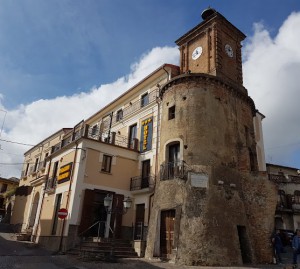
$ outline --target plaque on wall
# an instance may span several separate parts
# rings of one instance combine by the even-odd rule
[[[208,180],[209,178],[207,174],[201,173],[189,173],[189,176],[191,184],[192,187],[203,188],[208,188]]]

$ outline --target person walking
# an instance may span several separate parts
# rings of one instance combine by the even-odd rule
[[[297,229],[296,231],[296,235],[294,236],[292,241],[293,255],[293,263],[295,269],[297,266],[297,258],[300,253],[300,229]]]
[[[280,234],[280,231],[281,230],[277,229],[274,236],[273,235],[272,242],[274,247],[274,251],[276,259],[276,263],[278,264],[282,264],[282,261],[281,254],[283,251],[283,245]]]

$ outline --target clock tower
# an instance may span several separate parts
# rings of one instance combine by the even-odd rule
[[[243,84],[242,70],[241,43],[244,40],[245,36],[241,31],[234,26],[223,16],[215,10],[210,7],[202,12],[203,21],[177,40],[176,43],[179,47],[180,51],[180,67],[181,73],[204,73],[216,76],[221,78],[228,82],[240,85]]]

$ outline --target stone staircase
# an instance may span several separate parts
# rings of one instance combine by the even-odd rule
[[[75,255],[83,259],[92,260],[106,260],[108,261],[113,259],[124,258],[133,258],[138,256],[129,240],[113,239],[103,239],[97,240],[97,238],[90,237],[84,239],[78,246],[68,251],[67,254],[71,255]]]

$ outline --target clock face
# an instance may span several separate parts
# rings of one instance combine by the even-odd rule
[[[199,58],[201,56],[202,52],[202,47],[200,46],[196,48],[195,48],[192,54],[192,59],[195,60]]]
[[[228,56],[232,58],[233,56],[233,51],[232,47],[228,44],[226,44],[225,47],[225,51]]]

